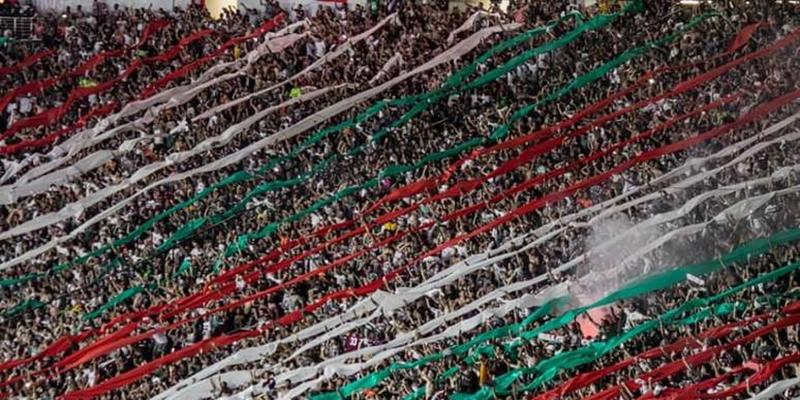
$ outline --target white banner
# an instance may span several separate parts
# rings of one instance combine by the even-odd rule
[[[497,13],[489,13],[483,10],[479,10],[474,13],[458,28],[450,33],[447,39],[448,44],[452,43],[454,39],[457,34],[466,30],[473,28],[475,24],[479,19],[491,16],[492,17],[500,18],[500,15]]]
[[[285,80],[269,87],[234,100],[225,103],[215,107],[194,118],[193,121],[204,119],[256,97],[263,95],[296,80],[310,72],[317,69],[330,61],[335,59],[340,55],[353,48],[354,45],[369,37],[389,22],[396,20],[396,13],[393,13],[368,30],[348,39],[346,42],[329,52],[301,71]]]
[[[800,384],[800,377],[799,377],[782,380],[774,383],[765,389],[751,396],[748,400],[769,400],[780,395],[787,396],[787,392]],[[794,399],[800,399],[799,397]]]

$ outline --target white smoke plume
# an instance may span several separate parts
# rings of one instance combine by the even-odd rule
[[[585,247],[588,251],[586,260],[576,271],[575,277],[569,288],[570,296],[575,306],[581,306],[592,303],[624,285],[642,274],[655,272],[649,260],[636,260],[635,267],[629,265],[621,266],[623,261],[651,241],[662,235],[661,229],[657,226],[637,227],[626,215],[622,214],[602,220],[592,227],[591,232],[585,237]]]

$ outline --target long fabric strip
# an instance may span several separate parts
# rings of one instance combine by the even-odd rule
[[[340,131],[376,114],[387,105],[402,105],[416,103],[412,111],[393,123],[389,128],[383,129],[371,137],[370,141],[377,141],[386,135],[390,130],[403,124],[443,97],[444,90],[452,87],[459,90],[464,90],[460,83],[481,63],[500,50],[519,43],[521,37],[528,39],[545,31],[548,27],[532,30],[496,46],[480,57],[469,66],[451,76],[442,88],[422,96],[412,96],[395,100],[381,102],[368,108],[366,112],[345,123],[323,131],[317,134],[290,153],[288,157],[283,157],[273,160],[262,168],[260,172],[267,170],[298,155],[302,150],[311,146],[330,133],[336,131]],[[241,201],[224,212],[215,216],[205,217],[207,222],[217,224],[223,220],[228,218],[245,209],[248,202],[258,195],[292,186],[298,185],[306,181],[333,161],[335,157],[331,157],[324,160],[313,168],[308,173],[284,181],[266,182],[258,186],[245,195]],[[240,238],[226,250],[226,256],[230,256],[244,245],[245,239]],[[243,179],[252,179],[258,177],[251,174],[243,176]],[[272,231],[281,223],[265,229]],[[185,230],[179,229],[181,236],[185,236]],[[436,154],[432,160],[443,155]],[[352,193],[351,187],[344,190]],[[350,153],[356,154],[357,150]],[[371,187],[375,182],[370,182]],[[501,75],[495,75],[495,79]],[[490,79],[483,82],[488,83]],[[394,168],[390,166],[387,170]]]
[[[9,282],[8,282],[9,284],[11,283]]]
[[[162,62],[178,55],[181,49],[189,43],[215,33],[210,30],[203,30],[188,36],[177,45],[181,46],[178,50],[174,47],[163,54],[155,56],[151,59],[141,60],[136,60],[117,77],[111,80],[89,88],[77,88],[72,91],[63,105],[46,110],[35,116],[16,122],[4,132],[2,138],[26,128],[52,124],[61,118],[71,107],[73,103],[92,94],[100,93],[114,87],[136,71],[146,62],[158,61]],[[284,14],[280,14],[263,24],[252,33],[242,37],[232,38],[214,52],[178,69],[160,79],[143,91],[143,97],[148,97],[154,93],[154,88],[160,87],[197,69],[206,62],[222,54],[229,48],[244,41],[257,37],[281,24],[284,18]]]
[[[15,282],[19,282],[14,280],[10,280],[8,281],[2,282],[5,284],[13,284]],[[205,143],[202,144],[205,145]],[[25,279],[24,277],[23,279]]]
[[[176,79],[181,78],[196,70],[206,63],[223,54],[229,49],[239,44],[259,37],[269,31],[282,24],[285,18],[285,14],[281,13],[275,17],[265,22],[252,32],[244,36],[231,38],[220,46],[212,53],[191,62],[191,63],[184,65],[178,69],[169,73],[149,86],[140,94],[140,98],[146,98],[152,96],[160,89]]]
[[[695,349],[702,347],[704,341],[723,338],[737,329],[751,325],[754,321],[764,321],[772,312],[721,326],[708,329],[692,338],[684,338],[665,346],[654,347],[618,362],[611,366],[600,369],[582,373],[570,379],[559,386],[537,396],[532,400],[554,400],[559,397],[586,387],[596,382],[600,379],[607,377],[642,360],[661,358],[666,354],[681,351],[686,348]],[[697,313],[680,321],[687,324],[692,324],[707,317],[715,315],[715,310],[721,310],[728,311],[737,309],[735,304],[725,304],[709,310],[707,314]]]
[[[38,139],[30,139],[15,143],[11,145],[0,146],[0,154],[4,155],[11,154],[15,154],[32,149],[45,147],[53,143],[60,138],[73,132],[83,127],[94,118],[102,117],[111,114],[117,107],[117,103],[111,103],[95,108],[85,115],[79,118],[79,120],[74,124],[47,135]]]
[[[370,366],[380,365],[384,359],[414,346],[429,344],[446,338],[459,336],[464,332],[468,332],[494,318],[501,318],[513,309],[523,309],[544,304],[548,301],[563,295],[563,290],[549,290],[535,296],[527,295],[515,300],[503,300],[503,305],[494,309],[486,310],[474,317],[455,325],[449,325],[447,330],[435,336],[409,343],[409,341],[433,330],[451,318],[472,312],[481,305],[514,292],[522,291],[527,292],[529,287],[548,279],[548,275],[543,275],[526,282],[519,282],[496,290],[492,293],[445,317],[440,317],[412,332],[406,332],[388,344],[360,350],[342,355],[314,366],[301,368],[283,373],[275,378],[277,384],[287,380],[293,382],[308,379],[324,370],[324,376],[317,380],[294,388],[283,398],[292,398],[315,386],[332,375],[353,375]],[[442,286],[442,281],[435,284],[415,288],[416,296],[403,298],[400,307]],[[737,221],[747,217],[749,213],[741,207],[731,207],[719,215],[731,218],[723,221]],[[330,335],[310,343],[297,350],[287,361],[307,350],[329,339]],[[369,361],[353,365],[345,365],[342,361],[348,358],[368,358]],[[211,390],[207,383],[195,385],[195,390]],[[497,261],[495,259],[478,263],[477,269]],[[554,273],[562,272],[573,263],[569,263],[555,269]],[[371,320],[371,319],[356,321],[357,326],[361,326]],[[750,203],[750,198],[739,202],[740,205]],[[333,334],[342,335],[342,330],[334,330]],[[392,349],[401,343],[407,343],[400,348]],[[474,266],[473,262],[465,262],[470,268]],[[791,191],[798,192],[797,186]],[[705,223],[713,223],[714,218]],[[381,354],[373,355],[377,351],[381,351]],[[741,188],[747,187],[742,183]],[[683,210],[684,214],[690,210]],[[410,293],[404,292],[404,296]]]
[[[544,138],[546,134],[550,134],[556,131],[568,128],[590,114],[609,104],[618,98],[633,91],[637,85],[631,87],[623,90],[612,96],[587,108],[568,120],[553,127],[541,130],[514,140],[505,142],[484,149],[479,154],[484,154],[501,149],[509,149],[508,142],[514,142],[514,146],[530,140]],[[436,187],[436,179],[426,179],[428,180],[413,183],[392,192],[379,202],[368,208],[365,214],[368,214],[386,201],[408,196],[418,193],[426,188]],[[248,269],[259,265],[273,257],[268,257],[268,259],[262,258],[256,262],[235,268],[216,278],[215,281],[219,282],[219,278],[232,278],[233,274],[238,274]],[[320,237],[328,233],[334,227],[320,228],[313,236]],[[391,218],[396,218],[406,213],[414,210],[414,206],[404,208],[403,213],[390,213]],[[336,229],[354,225],[355,220],[335,225]],[[646,82],[653,74],[647,73],[638,82]],[[298,240],[281,248],[285,250],[292,249]],[[379,221],[388,218],[387,214],[375,218]],[[603,119],[594,121],[591,125],[602,123]],[[461,159],[453,165],[458,165],[465,159]],[[335,243],[339,239],[335,239],[327,243]],[[351,234],[346,234],[339,237],[345,237]],[[320,250],[324,245],[316,247]],[[645,105],[641,101],[638,105]],[[629,111],[636,107],[629,107]],[[660,96],[651,101],[656,101]],[[313,253],[303,253],[308,255]],[[446,180],[447,172],[444,177]]]
[[[447,39],[447,43],[451,44],[456,36],[461,32],[465,31],[472,28],[476,22],[483,18],[490,17],[500,17],[499,13],[490,13],[480,10],[475,12],[460,26],[449,34]]]
[[[784,318],[756,330],[725,345],[716,346],[676,361],[665,364],[641,376],[645,380],[652,380],[656,382],[681,372],[690,367],[705,364],[719,352],[732,349],[739,345],[747,343],[779,329],[800,323],[800,317],[797,313],[796,303],[786,307],[785,311],[794,313],[789,317]],[[707,398],[716,398],[716,394],[724,397],[733,395],[750,382],[756,384],[773,373],[776,368],[764,368],[756,374],[762,379],[753,379],[721,392],[717,392],[714,396],[709,394]],[[610,399],[620,395],[620,386],[617,385],[587,398],[593,400]],[[630,379],[621,383],[631,390],[635,390],[641,386],[641,381]],[[800,361],[796,354],[786,358],[776,360],[778,365],[782,365],[788,360],[794,363]],[[700,398],[706,398],[706,396],[701,396]]]
[[[54,357],[70,349],[74,345],[79,343],[88,337],[89,333],[85,332],[80,334],[72,336],[66,336],[62,337],[35,355],[24,359],[14,360],[8,361],[0,364],[0,371],[4,371],[10,369],[23,365],[34,362],[46,357]]]
[[[49,49],[47,49],[42,51],[38,52],[11,66],[4,67],[0,67],[0,77],[12,74],[17,73],[26,69],[32,65],[43,59],[51,57],[56,53]]]
[[[51,149],[45,156],[52,160],[32,168],[19,178],[15,184],[9,185],[15,188],[59,167],[86,147],[96,145],[119,133],[136,129],[152,121],[163,109],[172,107],[185,103],[198,94],[197,87],[220,83],[245,73],[244,69],[212,80],[216,74],[230,68],[247,69],[263,55],[274,51],[279,52],[292,43],[292,35],[282,36],[307,25],[306,20],[288,26],[277,33],[268,33],[264,36],[269,39],[250,52],[242,59],[219,64],[209,69],[193,82],[185,85],[164,90],[149,98],[128,103],[118,112],[102,120],[90,129],[86,129]],[[37,163],[37,159],[45,154],[35,153],[28,156],[21,162],[8,165],[0,181],[5,182],[16,175],[19,171],[30,165]],[[108,127],[130,116],[143,111],[146,115],[109,131]],[[95,159],[98,153],[96,152],[82,160],[83,165],[71,167],[75,169],[86,171],[96,168],[96,164],[87,164],[88,160]],[[0,201],[5,202],[10,198],[7,185],[0,192]],[[22,193],[36,189],[41,191],[28,194],[29,195],[42,192],[41,186],[28,187]],[[290,39],[290,43],[286,44],[286,39]]]
[[[229,243],[223,256],[229,257],[246,247],[250,241],[267,237],[278,231],[279,226],[285,223],[298,220],[327,205],[338,201],[342,198],[356,193],[360,190],[376,186],[383,178],[409,172],[423,167],[428,164],[460,153],[482,144],[484,139],[479,137],[443,151],[429,155],[422,160],[413,165],[400,165],[390,166],[381,171],[378,176],[362,184],[345,188],[334,195],[315,203],[306,209],[282,221],[273,222],[257,231],[240,236],[236,241]],[[501,76],[535,55],[550,51],[563,46],[577,39],[585,30],[598,29],[615,20],[618,14],[599,16],[592,20],[579,26],[574,30],[559,39],[524,53],[516,57],[502,66],[482,76],[466,86],[477,87]],[[414,108],[388,127],[373,135],[371,140],[377,140],[390,133],[392,129],[403,124],[427,108],[431,102],[430,98],[423,102],[417,103]],[[445,92],[439,92],[429,96],[438,100],[444,97]],[[365,149],[366,145],[352,150],[349,154],[357,154]],[[447,82],[453,82],[463,79],[457,73]],[[385,105],[379,104],[371,113],[376,113]],[[641,3],[633,2],[630,7],[634,8]],[[351,124],[359,122],[354,120]],[[444,89],[449,85],[445,84]]]
[[[800,363],[800,352],[773,360],[761,363],[751,360],[751,364],[743,364],[719,376],[711,378],[705,380],[680,389],[668,389],[656,397],[664,397],[677,400],[714,399],[730,398],[749,390],[752,386],[761,384],[768,381],[785,366]],[[714,390],[719,383],[740,375],[745,375],[750,371],[754,372],[743,379],[739,379],[737,383],[732,386],[719,391]],[[674,362],[670,372],[660,372],[664,375],[672,376],[686,369],[686,363],[682,366]],[[697,365],[704,362],[715,355],[709,356],[705,351],[695,357],[699,362],[692,360],[691,365]],[[638,398],[642,400],[656,398],[652,392]],[[781,321],[792,320],[787,318]],[[784,326],[778,326],[778,330]]]
[[[306,308],[306,312],[311,312],[330,298],[340,298],[351,297],[346,293],[339,292],[328,296],[320,301]],[[357,294],[366,292],[370,290],[376,290],[373,288],[378,288],[382,286],[382,281],[375,281],[378,282],[355,289],[350,289],[350,293],[355,293]],[[527,206],[523,206],[523,209],[533,209],[528,206],[537,204],[539,201],[534,201]],[[672,150],[680,147],[677,143],[669,146]],[[424,257],[434,253],[433,251],[431,252],[427,252],[421,256]],[[778,103],[782,103],[788,99],[783,97]],[[463,235],[462,237],[470,236],[473,234]],[[383,281],[389,280],[384,277]],[[440,251],[442,247],[436,248]],[[516,214],[516,212],[511,214],[512,215]],[[401,271],[394,271],[399,273]],[[479,230],[477,231],[483,230],[483,228]],[[454,239],[458,241],[458,238]]]
[[[724,345],[713,347],[680,360],[674,361],[661,366],[652,371],[642,375],[639,379],[657,381],[684,371],[689,366],[698,366],[706,363],[716,357],[719,353],[730,350],[740,345],[749,343],[759,338],[790,326],[800,323],[800,315],[794,314],[760,328],[741,338]],[[646,323],[630,332],[604,343],[593,343],[591,348],[585,348],[546,360],[547,365],[538,369],[546,371],[530,384],[516,389],[517,393],[528,391],[544,382],[551,381],[556,370],[565,370],[594,361],[601,355],[609,352],[613,349],[612,345],[618,345],[645,331],[657,329],[661,319],[650,323]],[[747,384],[757,384],[767,379],[780,367],[789,363],[797,363],[800,359],[800,355],[797,354],[768,363],[747,382],[742,382],[725,391],[712,394],[693,397],[699,393],[687,393],[679,389],[676,394],[691,395],[687,398],[725,398],[733,395],[743,390]],[[454,399],[478,399],[493,398],[489,395],[483,393],[470,396],[450,396]],[[608,393],[615,392],[613,388],[598,395],[589,397],[594,400],[602,398],[609,399]],[[634,391],[641,384],[629,382],[623,383]],[[686,391],[697,390],[696,386],[689,386]],[[570,361],[568,357],[575,358]],[[649,397],[645,395],[642,399]]]
[[[72,238],[89,227],[103,220],[131,202],[139,196],[157,186],[182,180],[192,176],[217,170],[238,162],[261,149],[274,144],[291,138],[304,132],[320,122],[336,115],[373,96],[394,86],[404,80],[466,54],[487,37],[499,32],[515,29],[519,26],[513,23],[505,26],[485,28],[414,70],[393,79],[381,85],[341,101],[305,119],[291,127],[278,132],[209,164],[162,179],[150,185],[95,216],[66,235],[52,240],[45,244],[1,265],[0,271],[22,262],[27,261]],[[20,235],[79,215],[81,210],[121,190],[142,179],[154,171],[149,171],[143,175],[132,176],[120,184],[103,189],[94,196],[72,204],[59,211],[30,221],[0,235],[4,238]]]
[[[350,322],[341,327],[345,320],[381,307],[389,312],[415,300],[431,290],[435,290],[439,286],[422,286],[413,291],[419,294],[415,297],[404,297],[379,291],[354,305],[344,313],[313,325],[290,337],[264,345],[242,350],[190,377],[155,398],[162,399],[177,393],[192,382],[203,380],[226,368],[257,360],[264,354],[272,354],[280,343],[291,343],[324,334],[318,337],[322,343],[334,335],[353,327],[360,326],[380,316],[381,312],[373,313],[370,317]],[[508,240],[496,250],[472,256],[450,267],[451,273],[445,271],[430,278],[426,282],[434,282],[442,276],[459,276],[469,266],[489,265],[515,255],[519,251],[526,251],[533,247],[540,245],[564,231],[564,227],[553,232],[555,226],[564,225],[584,216],[604,210],[598,217],[616,213],[643,202],[635,200],[608,208],[623,198],[638,192],[642,188],[636,188],[624,194],[561,218],[533,231]],[[674,170],[676,176],[716,159],[732,155],[746,148],[744,153],[722,166],[702,173],[696,176],[701,181],[737,164],[744,159],[751,157],[769,146],[789,138],[782,136],[771,141],[752,146],[755,141],[768,137],[794,123],[800,115],[796,114],[771,126],[759,134],[748,138],[701,159],[692,159]],[[523,247],[523,241],[530,235],[539,239]],[[449,319],[445,319],[427,324],[432,330]],[[678,187],[686,187],[692,178],[687,178],[674,185]],[[667,179],[670,174],[666,174],[654,181],[655,185]],[[579,263],[580,257],[577,262],[569,263],[562,267],[570,268]],[[393,297],[398,298],[392,302],[386,303]],[[351,354],[358,356],[362,350]],[[403,343],[398,336],[398,343]],[[655,199],[652,195],[648,201]],[[495,252],[501,255],[494,256]],[[371,352],[364,355],[370,356]],[[587,226],[594,222],[590,221]]]
[[[29,170],[13,184],[0,187],[0,204],[9,204],[17,201],[21,198],[41,193],[56,185],[71,181],[105,164],[109,160],[120,157],[134,149],[137,143],[149,139],[150,135],[124,141],[116,150],[98,150],[86,156],[69,167],[40,176],[65,163],[84,148],[96,145],[120,133],[143,128],[154,120],[162,112],[188,102],[201,92],[210,87],[242,75],[264,54],[278,54],[309,34],[287,33],[306,25],[302,23],[295,23],[274,34],[270,33],[265,36],[269,39],[242,58],[248,62],[240,70],[209,80],[210,72],[241,65],[243,61],[239,60],[224,63],[212,68],[192,83],[163,91],[145,101],[129,103],[119,113],[100,122],[93,129],[85,130],[57,146],[46,156],[53,160]],[[138,110],[142,108],[135,103],[152,104],[161,101],[165,103],[147,108],[144,116],[105,132],[105,127],[129,114],[128,109]],[[37,153],[29,156],[20,163],[11,164],[0,181],[4,181],[14,176],[16,172],[43,155]]]
[[[301,282],[318,275],[338,265],[343,264],[360,256],[373,248],[383,247],[409,234],[422,231],[433,225],[433,223],[427,223],[410,231],[400,232],[391,237],[373,245],[369,248],[339,259],[322,268],[318,268],[284,283],[240,300],[238,303],[252,301],[268,295],[279,289]],[[289,266],[324,248],[345,238],[351,237],[364,232],[368,227],[362,227],[356,229],[317,247],[311,251],[302,253],[290,259],[269,266],[257,272],[246,275],[243,279],[248,283],[257,280],[262,274],[272,273]],[[635,141],[643,140],[649,137],[678,120],[696,115],[724,104],[731,99],[723,99],[722,101],[700,108],[687,115],[676,118],[672,121],[622,142],[615,144],[584,159],[588,161],[594,160],[626,146]],[[232,281],[204,295],[194,298],[191,302],[184,304],[164,316],[167,318],[172,317],[178,312],[215,300],[234,292],[236,286]],[[473,206],[468,206],[452,212],[446,216],[441,217],[440,220],[449,221],[456,218],[460,219],[485,208],[490,204],[498,201],[508,196],[504,193],[495,196],[486,202]],[[567,171],[577,169],[584,161],[573,163],[551,174],[541,175],[542,179],[535,178],[507,191],[512,192],[516,191],[518,187],[531,187],[530,182],[541,182],[562,175]],[[389,213],[392,218],[379,218],[376,224],[381,224],[386,221],[395,219],[397,212]],[[415,206],[411,206],[402,210],[404,211]]]
[[[343,52],[353,44],[361,40],[372,33],[394,17],[392,14],[370,30],[352,38],[346,43],[316,62],[311,66],[285,81],[272,86],[272,87],[265,90],[270,90],[281,86],[287,82],[297,78],[321,65],[326,61],[334,58]],[[45,190],[52,185],[54,179],[63,179],[62,175],[52,176],[46,181],[37,182],[37,191]],[[88,156],[85,160],[94,167],[102,164],[100,158]],[[84,166],[78,169],[80,173],[90,167]],[[0,200],[6,194],[0,189]],[[580,15],[572,13],[568,17],[576,16],[580,17]]]
[[[117,57],[134,50],[144,44],[152,34],[162,29],[166,28],[170,23],[166,20],[156,20],[148,24],[143,31],[143,34],[137,42],[131,46],[123,49],[103,52],[92,57],[72,70],[65,72],[62,76],[46,78],[36,81],[27,83],[21,86],[15,88],[6,93],[0,100],[0,109],[5,109],[16,97],[32,93],[42,92],[51,87],[58,82],[64,79],[73,78],[83,75],[87,72],[108,59]],[[0,140],[6,138],[6,135],[0,135]]]
[[[791,378],[782,380],[774,383],[765,389],[748,398],[748,400],[768,400],[777,396],[783,394],[787,391],[794,388],[800,384],[800,377],[795,378]]]
[[[348,187],[329,197],[319,201],[283,221],[274,222],[256,231],[239,236],[236,241],[229,244],[223,256],[228,257],[245,248],[250,241],[265,238],[275,233],[282,224],[299,220],[321,208],[360,191],[377,186],[383,178],[410,172],[423,167],[430,163],[451,157],[479,146],[505,138],[509,131],[509,127],[519,119],[539,106],[551,102],[575,89],[589,84],[604,75],[624,60],[628,60],[643,53],[655,44],[649,43],[644,46],[639,47],[637,52],[627,52],[597,69],[575,80],[570,84],[553,93],[536,104],[527,106],[520,110],[513,119],[498,129],[489,137],[476,137],[446,150],[431,154],[412,165],[401,165],[389,166],[372,179],[359,185]],[[601,26],[614,20],[616,15],[598,17],[582,25],[572,32],[544,47],[557,46],[559,41],[569,41],[574,39],[581,29],[588,29],[587,25]],[[483,75],[479,80],[485,79],[512,63],[510,62],[491,73]],[[687,25],[687,30],[706,17],[700,17]],[[542,51],[537,49],[530,52]]]

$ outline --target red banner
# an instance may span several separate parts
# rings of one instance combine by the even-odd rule
[[[34,362],[46,357],[53,357],[66,351],[74,344],[80,343],[90,335],[89,331],[75,336],[66,336],[62,337],[51,344],[39,353],[33,356],[23,359],[8,361],[0,364],[0,372],[17,367],[18,366]]]
[[[800,363],[800,351],[784,357],[761,364],[753,361],[746,363],[732,371],[721,376],[709,379],[688,387],[680,389],[668,389],[658,397],[679,400],[712,399],[719,399],[732,398],[748,390],[753,387],[767,382],[786,365],[795,364]],[[722,391],[712,392],[709,390],[715,387],[721,382],[728,380],[734,376],[741,375],[747,371],[754,371],[754,373],[744,379],[740,379],[738,383]],[[639,399],[654,398],[651,393],[647,396],[643,396]]]
[[[16,73],[25,69],[42,59],[50,57],[56,54],[51,49],[47,49],[36,53],[26,58],[20,62],[12,66],[4,67],[0,67],[0,77],[2,76]]]
[[[745,26],[740,32],[734,39],[730,45],[727,51],[729,52],[733,52],[738,50],[748,43],[759,27],[763,26],[765,24],[762,22],[758,22]]]
[[[96,85],[92,87],[77,87],[72,90],[64,104],[44,111],[32,117],[20,120],[11,125],[0,137],[0,139],[4,139],[15,134],[23,129],[52,124],[60,120],[71,108],[74,103],[93,94],[104,92],[112,88],[129,77],[145,64],[156,62],[170,60],[166,56],[174,57],[185,47],[192,41],[198,40],[215,32],[207,29],[193,34],[183,39],[177,44],[163,53],[144,59],[139,59],[135,60],[118,76],[108,81]]]
[[[4,146],[0,146],[0,154],[15,154],[29,149],[45,147],[51,144],[61,137],[71,133],[83,127],[94,118],[97,118],[109,115],[116,109],[117,103],[111,103],[105,106],[91,110],[89,113],[81,117],[78,122],[68,127],[63,128],[42,138],[26,140],[10,145]]]

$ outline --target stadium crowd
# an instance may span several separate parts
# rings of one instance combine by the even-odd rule
[[[750,137],[799,111],[796,100],[775,108],[766,118],[738,126],[706,143],[639,163],[607,180],[525,211],[520,217],[464,237],[550,193],[558,192],[650,151],[736,121],[764,104],[796,89],[800,70],[797,45],[793,42],[713,75],[702,75],[794,35],[800,16],[795,6],[689,9],[667,2],[645,1],[642,11],[617,5],[619,17],[602,26],[585,30],[575,11],[601,22],[598,11],[554,1],[511,4],[511,11],[486,14],[450,40],[448,36],[476,13],[414,2],[394,2],[377,10],[325,6],[307,20],[306,34],[281,51],[264,54],[243,74],[208,88],[131,129],[69,155],[77,161],[104,149],[119,149],[111,160],[71,181],[0,207],[1,231],[9,231],[129,179],[141,169],[229,132],[229,127],[277,104],[274,110],[234,136],[136,180],[65,220],[0,241],[0,262],[13,265],[3,271],[1,350],[4,361],[31,358],[62,337],[77,337],[62,354],[2,368],[3,391],[19,398],[52,398],[89,388],[200,343],[256,331],[217,348],[184,357],[99,398],[120,399],[148,398],[241,349],[292,336],[357,304],[356,295],[327,299],[326,294],[370,285],[398,268],[404,271],[379,285],[384,291],[414,287],[471,255],[499,247],[509,239],[636,189],[664,195],[623,211],[630,225],[680,207],[702,192],[770,176],[798,163],[798,142],[787,140],[690,187],[678,186],[679,176],[648,184],[693,158],[703,157]],[[525,290],[533,293],[562,282],[577,297],[595,300],[628,279],[660,267],[690,264],[717,257],[751,240],[797,226],[798,195],[790,192],[770,200],[769,206],[741,221],[718,220],[679,244],[671,242],[643,256],[631,256],[661,233],[646,232],[638,245],[628,244],[575,271],[557,272],[557,267],[590,250],[598,226],[572,226],[554,241],[463,276],[387,314],[289,358],[299,346],[287,341],[259,360],[229,369],[251,370],[253,382],[267,382],[255,396],[274,399],[294,386],[279,375],[370,346],[378,346],[509,284],[544,275],[548,277]],[[57,124],[68,127],[100,104],[126,104],[142,97],[152,83],[284,13],[274,32],[307,18],[302,10],[280,10],[276,3],[214,21],[198,8],[151,11],[99,6],[90,12],[72,10],[43,24],[40,43],[59,55],[0,78],[10,88],[54,76],[64,76],[94,55],[117,48],[131,49],[92,68],[87,78],[96,83],[113,79],[135,60],[161,54],[192,33],[208,28],[218,32],[193,41],[168,62],[148,64],[110,90],[79,100]],[[427,399],[482,389],[507,372],[620,333],[633,316],[647,320],[694,297],[717,293],[746,279],[798,260],[798,246],[788,245],[706,277],[701,290],[691,282],[613,306],[593,339],[584,336],[576,323],[551,332],[552,342],[530,341],[507,353],[500,339],[489,342],[495,357],[482,353],[467,362],[454,357],[396,373],[363,395],[395,399],[422,388]],[[373,103],[361,100],[319,127],[346,126],[332,132],[317,129],[281,140],[223,168],[151,187],[162,179],[199,168],[288,129],[325,108],[414,70],[479,31],[506,24],[467,54],[391,85],[379,98],[409,100],[362,119]],[[605,367],[643,351],[790,304],[798,273],[786,279],[745,290],[733,297],[743,301],[785,292],[763,303],[679,329],[664,327],[578,369],[579,373]],[[733,349],[711,363],[659,382],[646,381],[624,396],[637,397],[710,379],[752,359],[763,364],[798,352],[796,328]],[[799,175],[794,170],[764,185],[724,193],[672,221],[675,226],[704,223],[738,201],[794,185]],[[17,97],[6,108],[5,127],[64,103],[85,80],[64,79],[46,90]],[[550,28],[479,63],[469,81],[522,58],[510,71],[480,85],[456,84],[441,96],[418,97],[448,84],[448,78],[497,44],[550,22]],[[399,361],[422,359],[498,326],[523,320],[532,310],[520,308],[441,342],[404,349],[363,372],[370,373]],[[725,336],[631,367],[569,394],[577,398],[593,395],[655,367],[737,339]],[[514,146],[427,161],[413,172],[390,173],[395,164],[411,165],[465,142],[508,143],[536,131],[541,133]],[[635,60],[622,63],[599,79],[553,98],[547,97],[633,47],[654,42]],[[13,261],[63,235],[138,192],[133,202],[50,250],[22,263]],[[605,108],[587,113],[587,120],[618,112],[607,122],[542,131],[617,93]],[[80,257],[130,233],[164,211],[177,208],[132,241],[82,261]],[[15,177],[49,161],[36,150],[4,157],[4,168],[24,165]],[[22,129],[3,141],[5,146],[41,137],[58,127],[53,124]],[[261,44],[257,39],[220,54],[215,63],[240,60]],[[33,44],[14,44],[1,65],[13,65],[36,51]],[[338,375],[315,388],[318,392],[338,389],[354,379]],[[728,51],[737,34],[763,20],[740,48]],[[163,89],[193,83],[210,65],[177,79]],[[391,194],[416,182],[434,182],[398,200]],[[575,38],[550,51],[526,52],[567,35]],[[212,399],[243,389],[218,380]],[[209,116],[206,111],[252,93],[262,93]],[[142,44],[138,40],[152,22],[169,21]],[[351,44],[348,39],[388,21],[365,39]],[[464,370],[449,380],[437,379],[453,365]],[[783,367],[773,380],[796,377],[796,370]],[[414,108],[423,110],[403,124],[392,124]],[[426,252],[454,238],[465,238],[431,255]],[[712,160],[702,171],[725,164],[732,156]],[[560,374],[545,389],[567,382],[571,374]],[[755,327],[773,322],[785,314],[775,311]],[[217,186],[240,171],[249,178]],[[289,82],[289,78],[321,61],[325,63]],[[344,45],[350,46],[340,57],[325,57]],[[103,334],[134,339],[105,342]],[[127,123],[143,116],[138,112],[116,122]],[[718,388],[738,384],[735,377],[717,384]],[[508,128],[508,138],[489,136]],[[67,353],[82,355],[60,364]],[[315,207],[338,192],[336,201]],[[92,344],[103,350],[80,353]],[[596,275],[608,269],[607,282]],[[446,331],[447,323],[427,335]]]

